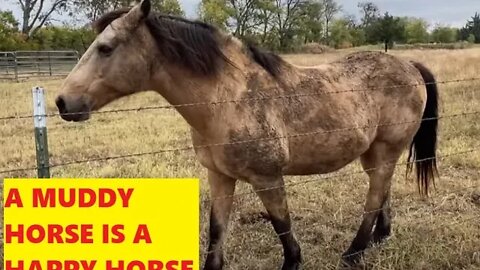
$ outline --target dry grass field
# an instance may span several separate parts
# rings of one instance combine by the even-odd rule
[[[393,217],[393,233],[386,243],[367,250],[364,264],[371,269],[480,269],[480,151],[442,158],[439,162],[441,178],[429,199],[421,199],[413,182],[404,179],[405,166],[397,166],[392,197]],[[347,174],[360,168],[356,162],[339,172],[339,177],[322,180],[320,176],[287,177],[289,199],[295,230],[303,250],[305,263],[304,269],[336,269],[341,254],[349,245],[360,223],[368,181],[366,174]],[[90,122],[82,123],[65,123],[57,117],[47,119],[51,164],[102,157],[154,151],[162,149],[190,146],[188,126],[175,111],[162,109],[94,115]],[[281,246],[270,224],[261,215],[263,209],[256,195],[250,194],[236,197],[226,247],[226,269],[278,269],[282,259]],[[209,196],[205,170],[198,164],[192,150],[130,158],[91,162],[52,168],[51,172],[54,177],[103,177],[107,178],[130,177],[197,177],[201,179],[203,200]],[[463,78],[480,77],[480,48],[461,50],[428,50],[394,51],[395,55],[423,62],[436,73],[438,81]],[[35,166],[35,150],[32,119],[0,120],[0,170]],[[439,156],[446,155],[480,147],[480,114],[440,120]],[[39,85],[47,88],[48,112],[55,112],[54,97],[61,80],[49,81],[31,81],[19,83],[0,83],[0,116],[32,114],[31,87]],[[480,81],[439,84],[442,115],[480,111]],[[162,97],[152,93],[144,93],[115,102],[105,109],[134,108],[164,104]],[[330,61],[349,52],[341,51],[322,55],[286,55],[287,60],[299,65],[314,65]],[[201,241],[202,259],[206,248],[206,236],[209,206],[205,202],[201,206]],[[0,174],[0,178],[15,177],[35,177],[36,171],[29,171]],[[240,183],[236,193],[244,193],[251,190],[249,186]]]

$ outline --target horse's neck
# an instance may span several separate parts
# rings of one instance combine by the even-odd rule
[[[239,85],[239,80],[240,73],[232,73],[222,74],[217,77],[194,76],[187,71],[179,69],[173,69],[156,75],[158,79],[154,80],[152,87],[155,90],[167,100],[197,132],[207,137],[212,129],[211,124],[215,111],[215,106],[222,106],[222,104],[218,105],[212,104],[224,100],[231,100],[235,99],[235,92],[242,88]]]

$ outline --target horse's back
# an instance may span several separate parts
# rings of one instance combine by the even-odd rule
[[[389,125],[396,123],[417,121],[421,118],[425,102],[425,87],[421,88],[421,77],[416,69],[410,63],[386,54],[373,52],[361,52],[352,54],[329,65],[323,65],[317,68],[301,69],[302,77],[301,81],[296,90],[307,94],[308,98],[293,100],[283,110],[288,133],[298,133],[313,134],[308,136],[295,137],[289,140],[289,162],[285,169],[286,174],[300,174],[323,173],[334,171],[346,165],[368,150],[371,144],[378,139],[393,143],[411,140],[409,133],[413,136],[419,124],[403,125]],[[316,93],[310,97],[307,93]]]

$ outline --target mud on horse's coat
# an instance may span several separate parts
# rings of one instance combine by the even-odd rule
[[[409,160],[423,159],[416,164],[418,182],[422,192],[427,192],[436,171],[435,157],[437,130],[437,90],[434,77],[428,69],[419,63],[411,63],[386,54],[375,52],[363,52],[352,54],[332,63],[312,68],[296,67],[282,60],[279,56],[248,45],[208,24],[150,12],[150,1],[145,0],[131,9],[116,10],[105,15],[94,24],[98,34],[96,39],[64,82],[57,98],[57,104],[64,120],[83,121],[88,119],[90,111],[97,110],[118,98],[142,91],[155,90],[173,105],[196,103],[208,104],[221,100],[243,100],[239,102],[199,106],[176,106],[178,111],[191,127],[193,145],[217,145],[196,148],[197,159],[207,170],[212,200],[210,220],[209,250],[204,269],[222,269],[224,263],[222,250],[237,180],[249,182],[257,192],[269,214],[273,226],[283,245],[285,258],[282,269],[299,269],[301,262],[301,251],[293,232],[283,180],[283,175],[304,175],[334,172],[359,158],[370,179],[363,220],[355,238],[343,256],[343,261],[349,265],[356,264],[370,241],[378,242],[390,234],[391,226],[389,206],[391,182],[396,163],[404,150],[410,146]],[[264,98],[289,95],[289,98]],[[313,134],[310,136],[293,136],[296,134]],[[241,141],[245,143],[220,144]],[[410,124],[388,125],[401,122]]]

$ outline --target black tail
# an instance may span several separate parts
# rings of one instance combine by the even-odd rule
[[[438,176],[436,160],[437,134],[438,120],[438,91],[434,75],[424,66],[418,63],[412,63],[418,69],[422,76],[426,85],[427,97],[426,106],[423,115],[421,125],[414,138],[409,151],[407,170],[407,175],[412,171],[413,163],[415,163],[417,180],[420,193],[428,196],[428,190],[431,182],[434,184],[435,176]]]

